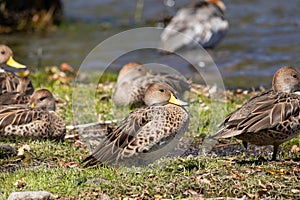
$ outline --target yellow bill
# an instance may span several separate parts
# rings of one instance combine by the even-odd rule
[[[146,77],[147,75],[148,77],[152,75],[151,74],[148,70],[146,73]]]
[[[6,63],[8,66],[20,69],[27,69],[27,67],[26,66],[19,63],[14,60],[12,56],[11,55],[9,59]]]
[[[35,104],[33,102],[31,105],[31,108],[34,108],[35,106]]]
[[[174,104],[177,105],[181,106],[185,106],[190,105],[188,103],[183,101],[176,98],[175,98],[173,94],[171,94],[171,96],[169,100],[169,102]]]

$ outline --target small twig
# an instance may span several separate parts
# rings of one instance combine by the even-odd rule
[[[66,129],[69,130],[79,129],[88,127],[98,125],[106,125],[114,123],[116,123],[120,120],[115,119],[114,120],[110,120],[102,121],[91,123],[84,124],[74,125],[70,125],[66,126]]]

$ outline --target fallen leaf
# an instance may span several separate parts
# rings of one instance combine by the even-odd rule
[[[281,170],[267,170],[267,172],[274,175],[275,174],[282,174],[280,175],[285,174],[285,171],[283,169],[279,169]]]
[[[58,164],[61,166],[70,168],[77,167],[77,164],[74,162],[68,162],[58,161]]]
[[[264,189],[266,188],[265,185],[260,181],[262,180],[258,180],[258,185]]]
[[[286,174],[288,172],[284,169],[280,169],[279,171],[283,174]]]
[[[184,165],[178,165],[179,170],[180,169],[183,169],[184,167]]]
[[[155,200],[159,200],[162,199],[162,195],[158,194],[155,194],[154,197]]]
[[[252,199],[256,197],[254,196],[256,195],[245,192],[246,196],[247,196]]]
[[[243,177],[237,173],[233,173],[233,175],[231,175],[235,178],[239,178],[240,179]]]
[[[22,180],[18,180],[14,183],[14,187],[15,186],[18,188],[25,187],[27,185],[25,181],[23,179]]]
[[[186,190],[184,193],[186,195],[191,194],[193,197],[193,199],[197,199],[201,200],[204,199],[204,195],[202,194],[197,193],[197,192],[191,189]]]
[[[149,173],[148,178],[150,178],[150,179],[155,177],[155,174],[150,174]]]
[[[195,178],[197,179],[197,180],[202,183],[209,184],[212,182],[202,176],[199,176]]]
[[[291,189],[291,192],[295,194],[298,193],[300,193],[300,190],[296,189]]]
[[[185,195],[186,194],[198,195],[199,194],[195,191],[191,189],[189,189],[185,191]]]
[[[29,152],[30,150],[30,146],[26,144],[22,146],[18,149],[18,154],[16,155],[20,156],[24,155],[25,151]]]
[[[266,185],[266,189],[269,191],[274,188],[271,184],[267,184],[269,185]]]
[[[260,191],[256,191],[255,194],[255,199],[260,199],[261,196],[267,193],[267,190],[258,190]]]
[[[145,190],[144,188],[143,193],[149,195],[150,194],[148,190],[146,188]]]
[[[74,143],[75,146],[77,147],[81,147],[86,148],[86,144],[83,142],[79,140],[76,140]]]
[[[137,197],[140,197],[140,194],[133,194],[129,196],[135,198]]]
[[[65,71],[75,72],[73,71],[75,70],[71,67],[72,66],[67,63],[62,63],[60,66],[60,70]]]
[[[76,140],[75,141],[80,139],[78,134],[72,134],[70,135],[66,135],[64,139],[67,139],[65,140],[70,139]]]
[[[293,145],[291,148],[291,152],[294,153],[298,153],[300,150],[300,149],[297,145]]]

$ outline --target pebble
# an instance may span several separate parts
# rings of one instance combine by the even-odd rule
[[[13,192],[9,195],[8,200],[48,200],[55,199],[55,196],[50,193],[46,191],[26,191],[24,192]]]

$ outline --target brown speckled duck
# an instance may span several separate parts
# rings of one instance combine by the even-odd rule
[[[30,86],[31,84],[31,80],[27,77],[22,77],[24,78],[19,78],[19,83],[17,86],[17,87],[16,91],[10,92],[6,92],[0,95],[0,106],[3,105],[23,104],[24,104],[28,103],[31,96],[30,92],[27,89],[32,86]],[[25,92],[27,91],[28,93]]]
[[[119,73],[113,96],[113,100],[114,104],[118,106],[137,105],[145,104],[144,99],[145,93],[148,86],[153,83],[161,83],[169,85],[173,90],[177,96],[181,98],[185,92],[190,90],[190,84],[183,76],[176,74],[152,74],[148,71],[146,67],[140,63],[136,62],[132,62],[123,66]]]
[[[251,143],[257,145],[274,145],[272,160],[276,160],[276,157],[279,145],[299,135],[300,131],[300,98],[299,94],[300,84],[300,75],[298,71],[291,67],[283,67],[276,72],[273,78],[272,87],[271,89],[251,98],[240,108],[230,114],[222,123],[223,127],[214,137],[217,138],[224,138],[235,137],[243,141],[244,146],[247,147],[247,143]]]
[[[83,161],[87,166],[93,165],[97,163],[103,163],[111,165],[121,164],[130,165],[143,165],[158,158],[167,153],[168,149],[166,146],[174,139],[181,136],[187,129],[189,122],[189,117],[187,111],[182,107],[188,104],[176,98],[175,97],[170,87],[159,83],[154,83],[149,86],[146,92],[145,101],[148,106],[144,108],[137,109],[131,113],[125,118],[117,128],[107,135],[107,136],[96,148],[92,154]],[[148,153],[153,152],[150,157],[150,159]]]
[[[27,105],[13,105],[0,108],[0,138],[15,138],[24,139],[22,138],[31,139],[48,139],[61,140],[64,138],[66,131],[65,122],[55,113],[55,99],[50,91],[46,89],[42,89],[33,93]]]
[[[212,48],[222,40],[226,33],[228,29],[229,25],[228,21],[224,15],[226,8],[224,4],[221,0],[201,0],[199,1],[188,5],[178,10],[178,11],[164,30],[161,35],[161,47],[167,51],[174,52],[183,48],[186,49],[195,48],[197,43],[201,45],[204,48]],[[184,34],[188,37],[183,38],[179,32]]]
[[[21,87],[19,86],[22,78],[18,77],[15,73],[9,71],[15,71],[11,69],[20,70],[26,70],[27,68],[26,66],[21,64],[17,62],[13,59],[13,53],[11,49],[8,46],[4,45],[0,45],[0,94],[12,92],[17,92],[18,89],[22,89],[25,91],[20,91],[27,95],[31,95],[34,91],[33,85],[32,84],[30,80],[27,84],[27,87]]]

